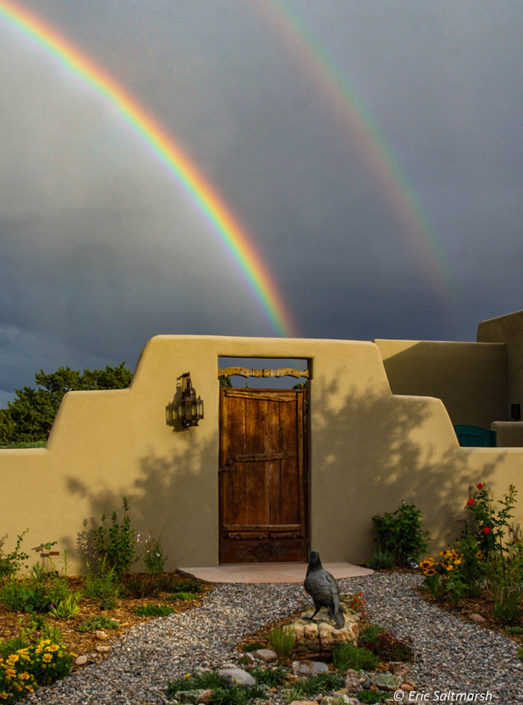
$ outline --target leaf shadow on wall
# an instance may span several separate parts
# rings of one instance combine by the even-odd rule
[[[433,546],[444,543],[458,536],[464,527],[465,505],[470,487],[481,481],[487,483],[495,477],[496,470],[506,454],[496,449],[464,449],[460,447],[443,407],[437,408],[433,399],[379,394],[369,388],[363,392],[354,388],[340,398],[339,384],[334,381],[313,397],[311,412],[311,424],[314,429],[310,483],[312,522],[316,520],[322,537],[342,533],[336,541],[344,556],[352,562],[363,563],[373,552],[372,515],[395,511],[403,499],[418,506],[431,533]],[[471,464],[472,454],[482,454],[481,463]],[[363,554],[354,552],[354,545],[366,547]],[[340,560],[340,555],[329,556],[327,551],[324,560]],[[444,429],[448,420],[448,434]]]

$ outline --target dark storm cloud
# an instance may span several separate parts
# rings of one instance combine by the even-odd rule
[[[374,119],[408,179],[404,186],[430,225],[425,233],[408,233],[361,148],[298,53],[254,3],[208,0],[139,0],[74,3],[63,0],[22,0],[119,81],[184,147],[244,223],[276,279],[303,336],[360,339],[382,337],[473,339],[477,321],[521,308],[522,219],[521,42],[523,7],[520,2],[345,2],[283,2],[312,33],[323,56],[331,61]],[[155,333],[274,334],[269,322],[224,245],[135,133],[92,91],[0,23],[2,105],[0,151],[0,386],[5,400],[14,386],[31,383],[33,370],[67,364],[76,367],[135,362],[143,344]]]

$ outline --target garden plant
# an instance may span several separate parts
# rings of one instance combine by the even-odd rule
[[[493,601],[493,615],[498,622],[505,625],[515,624],[521,620],[521,610],[523,567],[523,545],[519,531],[511,524],[517,493],[516,488],[511,484],[503,498],[494,503],[488,486],[481,481],[470,494],[465,505],[468,520],[462,536],[449,548],[441,552],[438,558],[428,558],[420,563],[424,576],[424,588],[438,601],[456,606],[467,598],[485,598]]]

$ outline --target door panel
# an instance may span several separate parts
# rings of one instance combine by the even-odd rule
[[[307,542],[306,479],[304,469],[304,390],[246,390],[223,388],[220,399],[220,458],[219,481],[220,503],[220,562],[303,561],[307,555]]]

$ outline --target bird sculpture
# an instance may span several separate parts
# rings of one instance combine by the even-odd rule
[[[306,577],[304,583],[304,587],[306,591],[313,599],[315,610],[310,618],[312,621],[322,606],[328,607],[329,616],[335,620],[338,630],[344,626],[345,621],[340,600],[340,591],[337,583],[334,577],[322,567],[320,556],[316,551],[312,551],[310,557]]]

